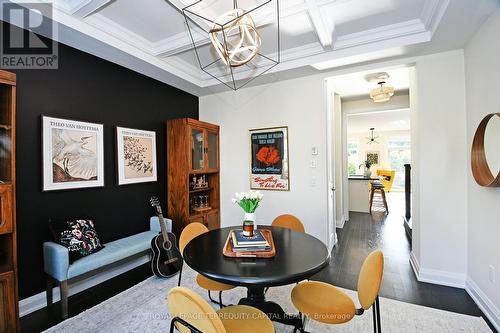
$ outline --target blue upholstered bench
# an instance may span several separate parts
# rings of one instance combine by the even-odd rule
[[[69,265],[69,254],[67,248],[54,242],[46,242],[43,244],[44,264],[44,270],[46,274],[47,282],[47,306],[51,305],[53,301],[52,299],[54,282],[60,286],[62,317],[67,319],[68,313],[68,283],[78,279],[92,275],[110,265],[124,260],[150,250],[151,239],[161,231],[159,223],[158,217],[151,217],[150,222],[150,230],[134,235],[107,243],[103,249],[95,253],[77,260]],[[171,230],[171,220],[165,219],[167,231]]]

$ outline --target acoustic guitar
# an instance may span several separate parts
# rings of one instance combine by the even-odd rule
[[[183,262],[182,256],[177,246],[176,236],[172,232],[167,232],[160,204],[157,197],[153,196],[150,200],[151,205],[156,208],[156,211],[158,216],[161,229],[161,233],[153,238],[151,242],[151,248],[153,255],[151,263],[152,271],[156,276],[164,278],[169,277],[177,273],[181,269]]]

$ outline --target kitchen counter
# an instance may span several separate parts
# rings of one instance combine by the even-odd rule
[[[379,178],[377,177],[366,177],[362,175],[352,175],[347,178],[350,180],[379,180]]]
[[[379,180],[379,177],[365,177],[362,175],[354,175],[348,177],[348,181],[349,185],[348,187],[349,195],[349,211],[368,213],[370,212],[369,201],[369,192],[370,188],[369,185],[370,181],[375,180]]]

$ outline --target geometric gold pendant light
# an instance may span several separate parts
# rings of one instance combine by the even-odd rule
[[[203,80],[216,80],[235,91],[266,73],[279,64],[281,57],[279,0],[195,0],[182,9],[188,31],[192,44],[195,56],[203,73]]]
[[[238,67],[248,63],[257,55],[261,44],[261,38],[250,15],[245,15],[245,11],[240,8],[235,8],[217,18],[216,22],[227,21],[231,22],[223,27],[214,23],[209,33],[210,40],[219,56],[226,66]]]

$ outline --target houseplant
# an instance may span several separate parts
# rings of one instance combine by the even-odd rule
[[[359,165],[359,167],[360,169],[363,165],[364,167],[364,171],[363,173],[364,177],[368,178],[371,177],[371,171],[370,169],[372,164],[367,160],[363,162],[365,163]]]
[[[256,229],[255,216],[255,212],[259,205],[263,197],[262,193],[258,191],[251,191],[245,192],[235,193],[235,198],[231,199],[233,203],[237,203],[243,210],[245,213],[243,223],[243,229],[249,230],[250,236],[253,235],[253,230]]]

